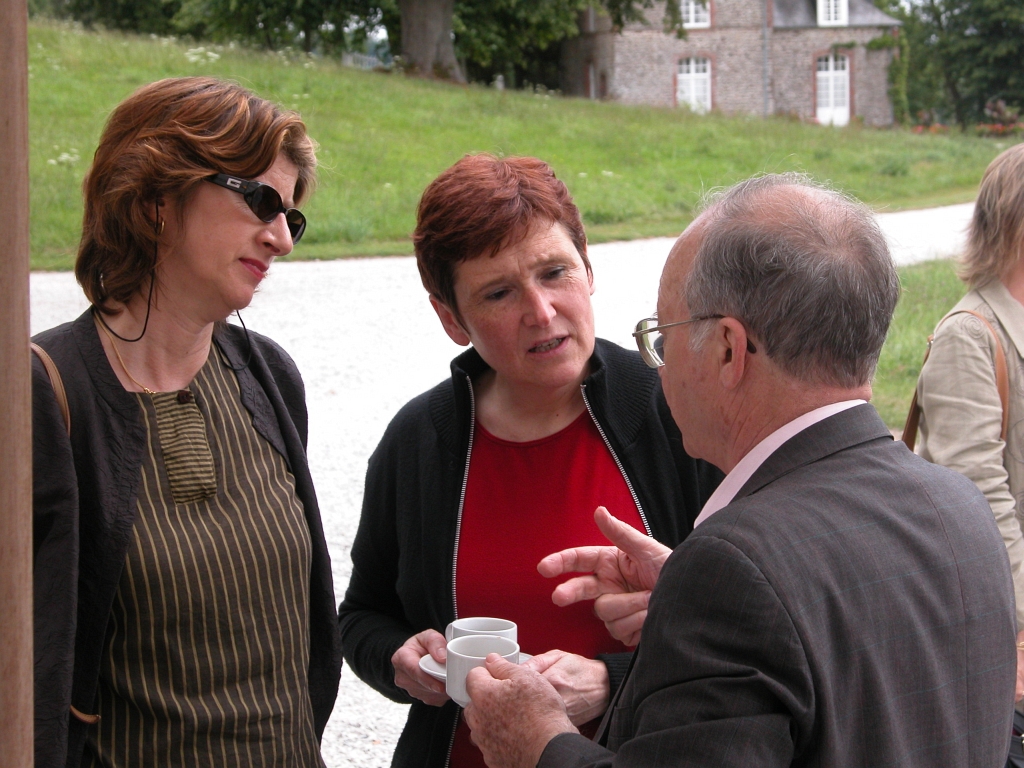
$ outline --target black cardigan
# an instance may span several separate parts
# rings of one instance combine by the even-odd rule
[[[80,766],[88,726],[68,714],[71,705],[83,713],[94,713],[99,670],[110,612],[131,539],[145,438],[142,415],[135,397],[121,386],[105,355],[89,310],[75,321],[47,331],[33,338],[55,361],[67,391],[73,431],[69,440],[52,388],[41,362],[33,355],[35,734],[35,764],[41,768]],[[309,689],[318,739],[323,731],[337,695],[341,663],[331,566],[317,501],[306,459],[307,418],[302,380],[291,358],[271,340],[250,331],[252,352],[246,367],[247,345],[242,329],[223,323],[214,328],[214,341],[237,372],[243,405],[252,415],[255,429],[284,456],[295,481],[311,537]]]
[[[423,704],[395,685],[391,656],[409,637],[430,627],[440,631],[455,618],[452,582],[457,523],[472,424],[470,381],[488,369],[486,364],[472,348],[452,361],[452,377],[411,401],[395,416],[369,462],[361,520],[352,550],[353,572],[339,615],[345,658],[358,676],[388,698],[413,705],[391,765],[444,767],[460,709],[451,701],[438,708]],[[647,367],[637,354],[598,338],[583,391],[589,409],[624,470],[653,537],[672,548],[684,539],[722,475],[716,468],[688,456],[664,398],[657,372]],[[608,665],[613,691],[625,674],[629,653],[600,657]]]

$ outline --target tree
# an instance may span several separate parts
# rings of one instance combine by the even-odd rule
[[[360,46],[370,31],[382,26],[387,30],[390,47],[398,52],[408,72],[465,83],[467,71],[478,79],[491,79],[496,73],[507,74],[512,82],[523,78],[552,85],[557,81],[558,43],[577,33],[577,15],[588,7],[604,7],[617,27],[643,18],[643,11],[663,1],[666,8],[666,28],[683,34],[678,0],[28,0],[36,7],[59,7],[66,2],[73,17],[87,24],[100,23],[113,28],[162,34],[178,33],[217,40],[244,40],[272,49],[296,46],[308,51],[330,52]]]
[[[630,21],[643,20],[643,10],[654,7],[654,0],[397,0],[400,19],[387,28],[390,40],[401,40],[401,57],[410,71],[429,76],[446,76],[459,82],[466,80],[455,51],[461,48],[461,38],[466,40],[465,55],[472,56],[475,63],[485,66],[497,58],[516,65],[516,49],[525,50],[523,41],[535,40],[531,47],[540,51],[547,50],[555,42],[576,33],[575,15],[587,6],[604,7],[618,28]],[[667,24],[671,30],[682,32],[679,4],[676,0],[656,0],[665,3]]]
[[[896,122],[912,119],[922,122],[933,122],[949,111],[941,76],[929,46],[929,39],[932,35],[931,28],[921,19],[919,6],[909,6],[899,0],[874,0],[879,9],[901,21],[902,25],[897,34],[899,60],[890,64],[890,88]],[[900,113],[904,110],[904,98],[906,115]]]
[[[173,23],[176,31],[190,34],[198,38],[211,38],[217,40],[241,39],[274,50],[296,45],[307,52],[314,50],[329,51],[345,47],[345,31],[352,13],[347,0],[177,0],[181,8],[174,14]]]
[[[460,82],[466,81],[455,55],[453,24],[455,0],[397,0],[401,16],[401,56],[409,70],[429,76],[436,76]]]
[[[916,0],[909,10],[920,25],[918,45],[924,72],[931,71],[941,84],[945,100],[961,127],[984,118],[985,105],[991,100],[1000,99],[1018,107],[1024,106],[1024,4],[1017,0]]]
[[[464,64],[467,78],[488,83],[500,74],[510,88],[524,81],[557,87],[559,42],[578,33],[577,20],[579,12],[588,7],[588,0],[496,0],[486,3],[461,1],[455,3],[453,22],[456,53]]]
[[[97,24],[113,29],[165,35],[175,32],[172,20],[180,7],[180,0],[69,0],[66,11],[72,18],[83,23],[87,28]],[[52,3],[53,8],[58,3]]]

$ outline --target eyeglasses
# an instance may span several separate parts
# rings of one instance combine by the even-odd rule
[[[700,321],[720,319],[726,316],[719,314],[693,317],[687,320],[658,325],[658,317],[649,317],[638,322],[632,335],[636,340],[639,351],[644,362],[651,368],[658,368],[665,365],[662,353],[664,338],[661,331],[666,328],[685,325]],[[752,354],[756,352],[756,348],[748,337],[747,342],[747,351]]]
[[[257,218],[266,223],[271,223],[278,215],[283,213],[294,245],[299,242],[306,228],[306,218],[298,209],[285,207],[278,191],[273,187],[262,182],[246,180],[224,174],[217,174],[205,178],[209,182],[241,194],[247,205]]]

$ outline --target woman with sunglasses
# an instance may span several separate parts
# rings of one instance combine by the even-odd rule
[[[547,164],[535,158],[476,155],[463,158],[429,185],[420,201],[414,243],[420,275],[445,332],[458,346],[473,346],[451,362],[452,377],[407,404],[390,425],[369,463],[361,521],[352,550],[353,572],[339,615],[346,658],[358,676],[390,699],[413,704],[391,765],[462,768],[484,764],[456,705],[423,666],[446,662],[445,626],[457,617],[490,616],[516,621],[521,650],[535,657],[526,663],[549,678],[562,695],[572,721],[591,734],[625,672],[631,655],[585,604],[560,608],[551,603],[553,586],[535,570],[542,557],[567,546],[603,542],[592,518],[598,504],[670,547],[681,542],[720,477],[715,469],[686,455],[654,371],[637,354],[595,337],[591,295],[595,287],[579,210]]]
[[[40,334],[35,341],[55,364],[59,378],[50,379],[39,356],[34,363],[36,764],[46,766],[122,766],[323,765],[318,744],[337,693],[341,662],[330,562],[305,452],[307,427],[303,383],[291,358],[271,340],[223,321],[246,306],[276,258],[290,252],[306,226],[296,207],[315,184],[315,146],[300,118],[232,83],[203,78],[166,79],[141,88],[116,108],[109,119],[84,184],[85,214],[75,273],[93,306],[75,321]],[[56,382],[63,382],[69,413],[62,413]]]

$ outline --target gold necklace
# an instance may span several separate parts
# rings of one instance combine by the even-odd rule
[[[117,359],[123,370],[130,380],[137,386],[142,389],[144,393],[152,395],[157,393],[140,383],[128,370],[120,354],[112,334],[107,329],[104,324],[100,321],[99,326],[107,336]]]

